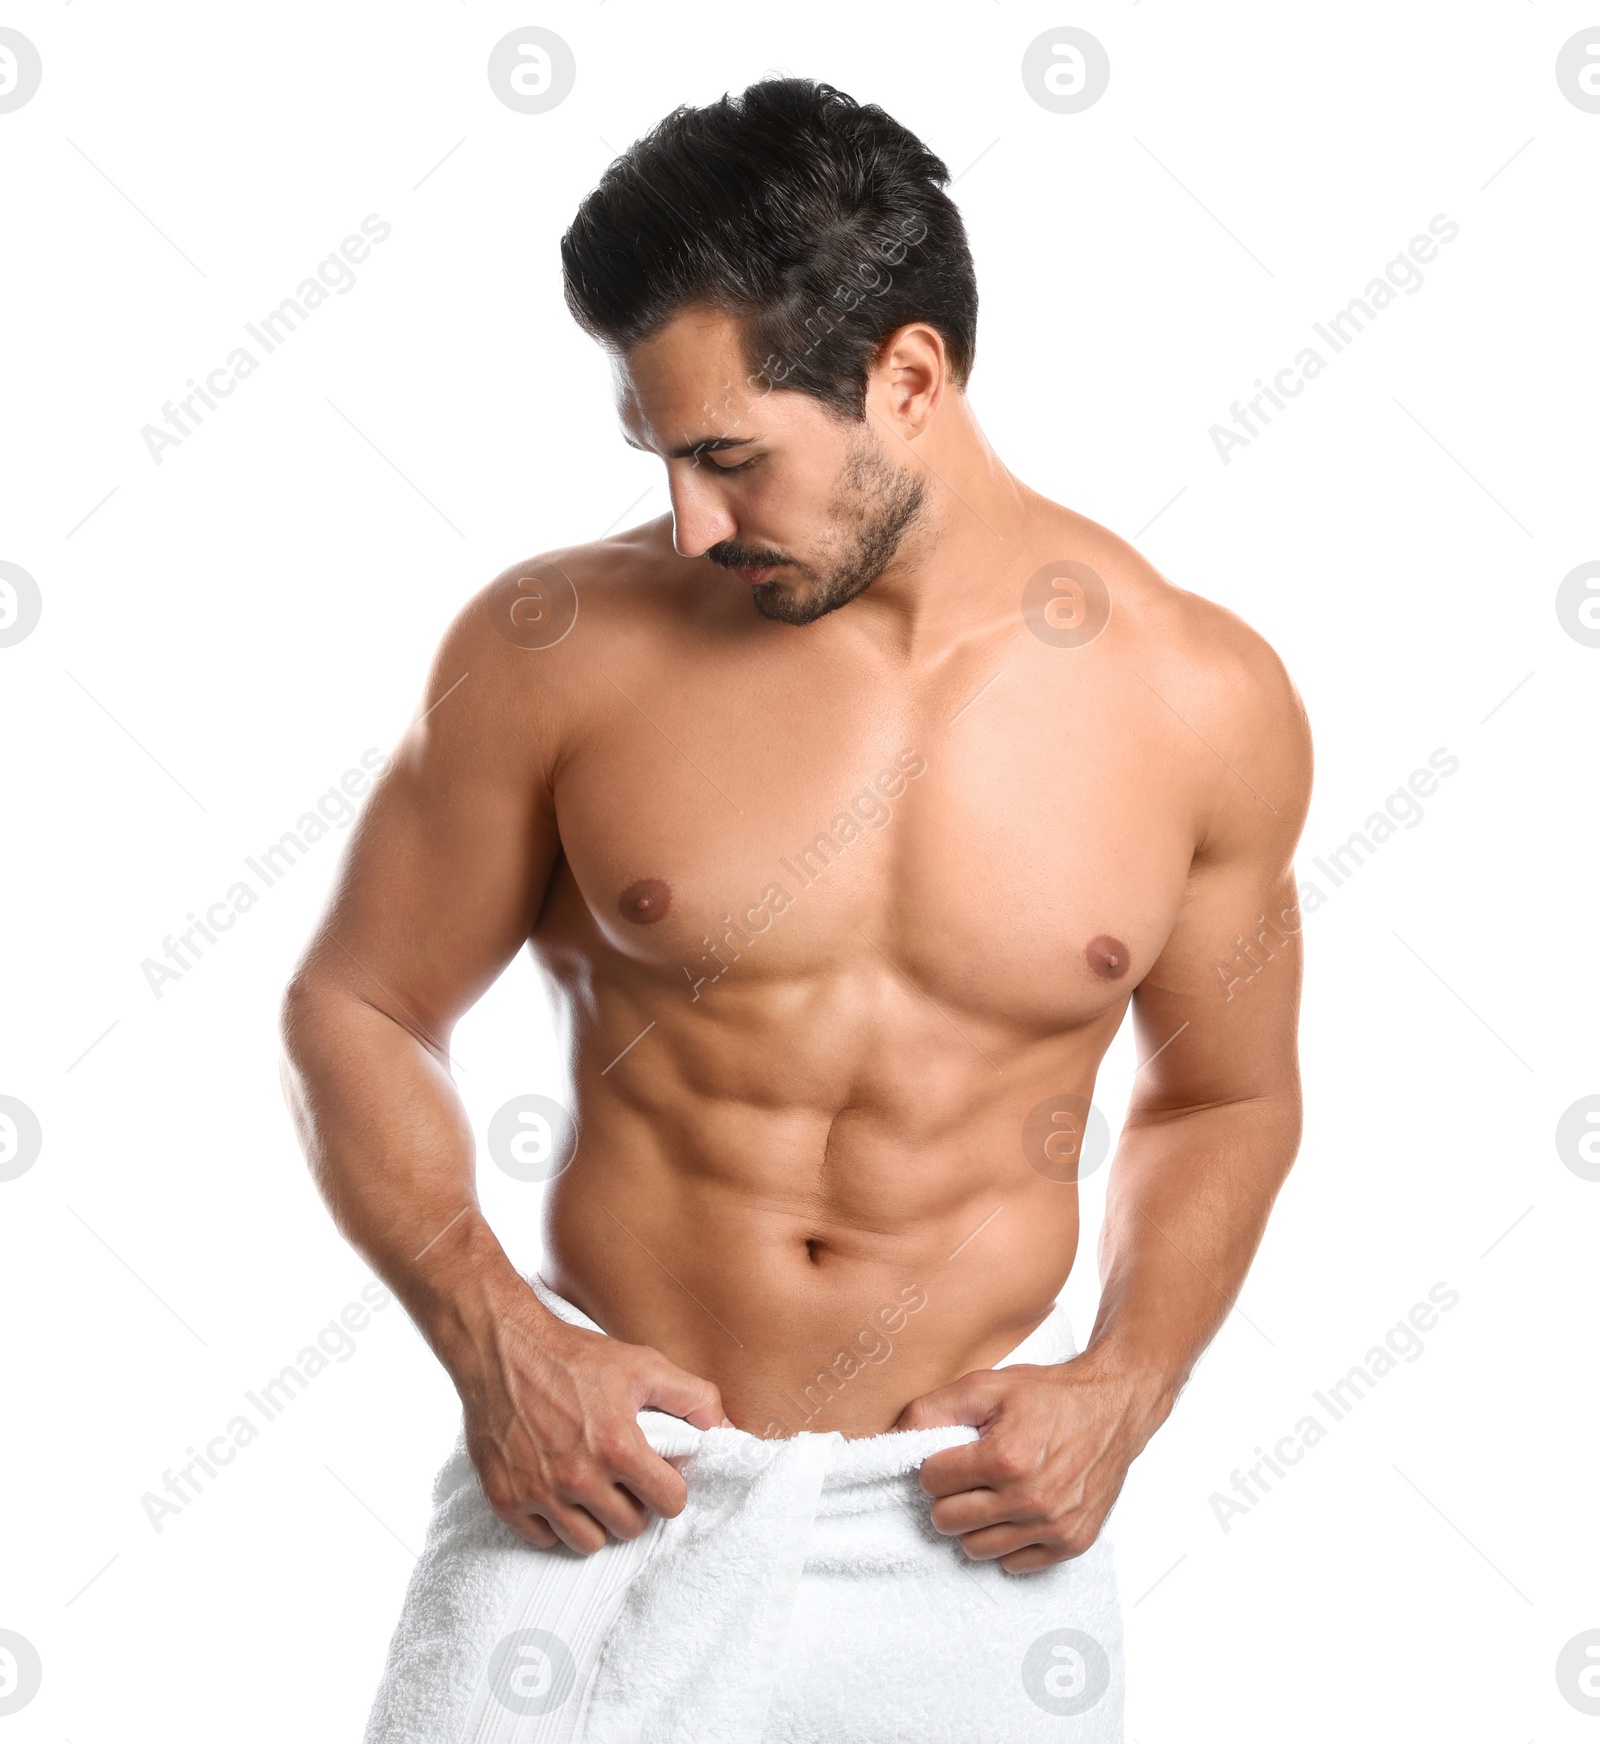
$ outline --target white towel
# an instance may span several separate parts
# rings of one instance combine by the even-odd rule
[[[977,1439],[975,1428],[955,1426],[850,1439],[830,1431],[769,1440],[735,1429],[702,1430],[661,1412],[643,1411],[637,1419],[650,1444],[684,1474],[689,1502],[674,1520],[655,1518],[636,1540],[611,1540],[593,1556],[529,1546],[489,1511],[461,1438],[434,1486],[434,1516],[391,1645],[364,1744],[928,1744],[1044,1740],[1120,1744],[1123,1738],[1122,1629],[1112,1546],[1104,1532],[1083,1556],[1021,1575],[966,1558],[958,1539],[936,1532],[916,1472],[933,1452]],[[1060,1362],[1077,1353],[1067,1316],[1060,1306],[1000,1364]],[[536,1279],[531,1281],[547,1308],[572,1324],[600,1328]]]

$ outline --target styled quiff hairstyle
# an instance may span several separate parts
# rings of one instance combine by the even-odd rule
[[[566,302],[580,326],[607,347],[625,353],[690,304],[707,304],[742,321],[751,387],[810,393],[843,418],[863,419],[866,379],[883,338],[908,322],[927,321],[944,339],[955,382],[964,388],[974,359],[978,291],[964,227],[946,188],[949,170],[920,140],[879,108],[809,79],[768,79],[700,108],[678,107],[611,164],[581,205],[561,244]]]

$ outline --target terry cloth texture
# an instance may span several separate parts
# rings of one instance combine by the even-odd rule
[[[1085,1555],[1022,1575],[966,1558],[957,1539],[935,1531],[916,1473],[932,1453],[979,1438],[968,1425],[849,1438],[832,1431],[767,1440],[737,1429],[701,1430],[662,1412],[642,1411],[637,1419],[650,1444],[684,1474],[689,1498],[682,1514],[588,1556],[527,1545],[488,1509],[461,1437],[438,1477],[425,1549],[413,1572],[364,1744],[961,1744],[1123,1744],[1123,1637],[1112,1546],[1104,1532]],[[1069,1321],[1060,1305],[1000,1364],[1061,1362],[1077,1353]],[[548,1309],[573,1325],[601,1329],[538,1279],[529,1279]]]

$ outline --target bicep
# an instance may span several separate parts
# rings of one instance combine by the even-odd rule
[[[549,726],[537,705],[521,706],[505,650],[485,644],[465,614],[441,646],[422,706],[376,786],[352,834],[331,902],[297,979],[337,986],[440,1047],[455,1019],[492,983],[531,933],[559,848],[548,778]]]
[[[1182,912],[1156,964],[1133,996],[1139,1059],[1131,1106],[1134,1112],[1151,1115],[1276,1094],[1297,1083],[1296,1036],[1301,977],[1300,918],[1292,870],[1229,868],[1204,868],[1192,873]]]
[[[1250,768],[1248,781],[1235,768],[1213,829],[1192,863],[1178,915],[1160,954],[1133,997],[1139,1058],[1130,1112],[1149,1118],[1229,1102],[1298,1092],[1297,1029],[1301,979],[1301,916],[1292,859],[1309,803],[1311,742],[1292,692],[1288,703],[1273,710],[1259,742],[1270,746]]]

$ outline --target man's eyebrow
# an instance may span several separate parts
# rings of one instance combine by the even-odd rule
[[[701,438],[670,449],[664,457],[670,459],[691,458],[701,453],[708,453],[743,447],[762,439],[758,434],[749,438],[713,437]],[[625,434],[624,441],[643,452],[650,452]]]

